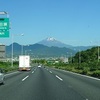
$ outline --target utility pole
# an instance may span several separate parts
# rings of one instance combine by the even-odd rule
[[[99,44],[98,46],[98,63],[99,61]]]
[[[81,52],[79,48],[79,67],[81,63]]]
[[[14,34],[13,34],[11,35],[12,39],[12,58],[11,65],[13,68],[13,59],[14,49],[13,45],[14,39]],[[19,36],[23,36],[25,34],[15,34],[15,35]],[[23,55],[23,46],[22,44],[22,48],[21,51]]]

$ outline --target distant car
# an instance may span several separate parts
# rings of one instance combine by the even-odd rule
[[[0,84],[4,84],[4,74],[2,69],[0,69]]]
[[[41,65],[37,66],[40,67],[41,67]]]

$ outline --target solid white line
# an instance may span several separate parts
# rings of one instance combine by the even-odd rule
[[[18,73],[18,71],[14,72],[10,73],[4,75],[7,76]]]
[[[84,75],[77,73],[72,72],[70,71],[58,69],[55,70],[61,70],[61,71],[70,73],[76,75],[84,77],[91,79],[100,81],[100,79],[90,76]]]
[[[63,81],[63,79],[56,75],[56,79],[57,78],[62,81]]]
[[[51,73],[52,73],[52,71],[48,71]]]
[[[30,76],[26,76],[26,77],[21,80],[24,81]]]
[[[62,71],[74,74],[80,76],[92,79],[100,81],[100,79],[93,77],[89,76],[76,73],[64,70],[62,70]]]

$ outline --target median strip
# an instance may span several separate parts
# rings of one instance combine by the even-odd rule
[[[21,80],[24,81],[30,76],[26,76],[26,77]]]
[[[57,78],[61,81],[63,81],[63,79],[56,75],[56,79]]]

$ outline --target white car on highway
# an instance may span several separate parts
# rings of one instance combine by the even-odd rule
[[[37,66],[40,67],[41,67],[41,65]]]
[[[4,84],[4,74],[2,69],[0,69],[0,84]]]

